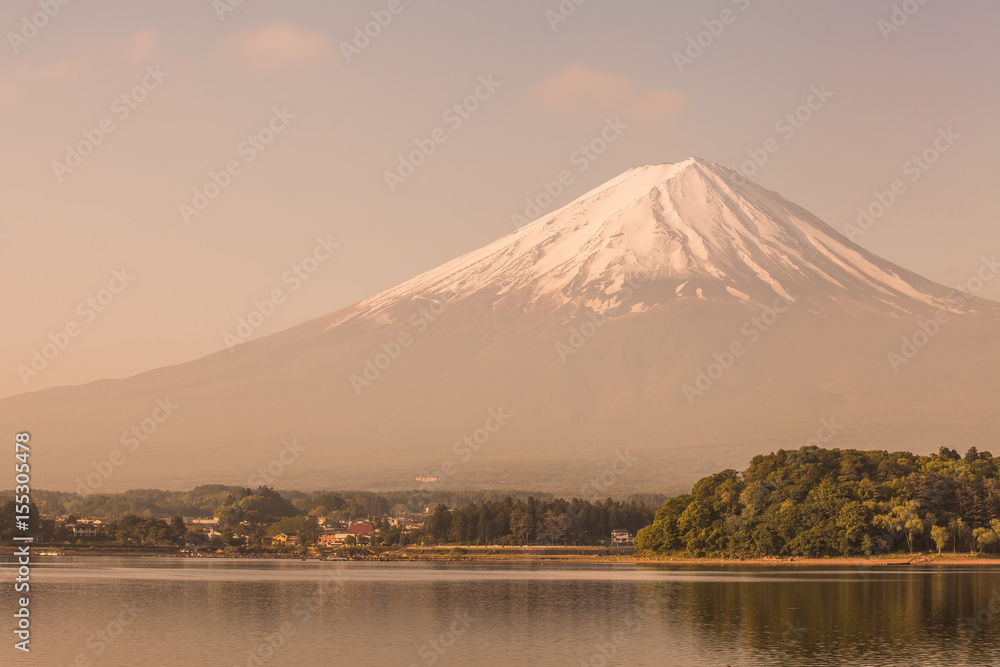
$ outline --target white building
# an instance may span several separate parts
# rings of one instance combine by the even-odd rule
[[[614,546],[632,546],[634,543],[634,539],[627,529],[616,529],[611,531],[611,544]]]

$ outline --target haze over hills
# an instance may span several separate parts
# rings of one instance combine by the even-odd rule
[[[96,490],[142,487],[179,488],[205,482],[248,484],[294,440],[301,451],[286,453],[278,487],[411,488],[417,475],[439,476],[450,487],[543,488],[554,492],[602,497],[640,491],[678,491],[721,467],[741,468],[757,453],[802,446],[819,434],[826,446],[932,451],[941,446],[991,448],[1000,422],[996,387],[1000,369],[1000,305],[933,283],[864,250],[798,206],[720,166],[693,158],[683,162],[634,168],[558,210],[497,241],[340,311],[189,363],[126,378],[24,394],[0,401],[0,420],[7,432],[28,428],[32,431],[35,487],[74,490],[98,467],[113,471]],[[145,419],[156,431],[136,438],[122,434]]]

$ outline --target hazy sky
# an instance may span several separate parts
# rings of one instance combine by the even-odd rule
[[[307,1],[207,0],[73,2],[5,0],[0,11],[5,43],[0,49],[0,108],[4,127],[0,164],[0,273],[5,284],[0,342],[0,396],[130,374],[216,352],[258,301],[280,288],[284,299],[255,335],[269,334],[338,309],[508,233],[533,198],[549,212],[632,166],[697,156],[738,168],[766,143],[774,151],[751,177],[842,229],[898,179],[896,202],[855,240],[878,254],[949,286],[965,281],[987,256],[1000,252],[997,191],[1000,6],[991,0],[905,1],[908,16],[890,0],[584,1],[563,0],[533,0],[480,3],[456,0]],[[26,385],[17,369],[52,340],[65,346]],[[386,182],[417,142],[435,149],[410,176]],[[543,185],[565,170],[570,184],[546,207]],[[579,151],[603,134],[614,139],[598,157]],[[368,25],[375,38],[357,38],[374,13],[386,26]],[[980,295],[1000,300],[999,284],[988,284]],[[778,122],[810,100],[798,120]],[[934,164],[907,162],[926,150]],[[59,8],[53,17],[38,14],[47,3]],[[340,246],[330,255],[317,239]]]

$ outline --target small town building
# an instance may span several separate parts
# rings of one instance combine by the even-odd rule
[[[97,538],[101,533],[101,521],[96,521],[79,520],[74,524],[68,524],[67,527],[72,530],[74,537],[81,538]]]
[[[341,546],[345,544],[348,537],[352,535],[351,533],[340,533],[328,532],[321,535],[320,536],[318,541],[320,546],[331,547]]]
[[[616,529],[611,531],[611,544],[614,546],[634,546],[634,537],[630,534],[628,530],[622,529]]]
[[[352,524],[347,528],[347,532],[356,536],[367,536],[371,534],[374,529],[372,525],[368,523],[355,523],[357,524]]]
[[[297,546],[299,542],[299,537],[297,533],[279,533],[271,538],[272,545],[291,546]]]

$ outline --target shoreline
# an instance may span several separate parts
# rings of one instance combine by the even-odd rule
[[[317,553],[304,554],[296,553],[195,554],[163,549],[89,549],[37,547],[32,556],[36,558],[83,557],[123,557],[245,560],[294,560],[310,562],[345,562],[428,563],[498,563],[539,562],[573,564],[606,564],[753,567],[797,566],[802,567],[836,566],[867,567],[901,566],[910,567],[943,566],[1000,566],[1000,558],[961,554],[928,554],[898,555],[879,557],[846,557],[842,556],[823,558],[789,557],[735,558],[668,556],[637,556],[633,554],[608,554],[601,548],[591,548],[594,553],[579,553],[587,548],[571,548],[578,553],[552,553],[549,549],[474,547],[411,547],[404,551]],[[5,545],[0,548],[0,558],[14,554],[14,548]]]

